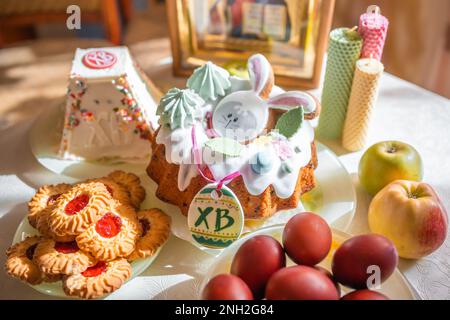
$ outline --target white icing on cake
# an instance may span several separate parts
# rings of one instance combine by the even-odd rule
[[[162,126],[156,138],[156,143],[165,145],[165,155],[167,162],[176,164],[180,166],[178,177],[178,188],[182,191],[188,187],[191,180],[199,174],[197,166],[194,162],[193,151],[192,130],[194,126],[196,143],[201,155],[202,165],[207,165],[214,179],[218,181],[237,171],[241,174],[248,192],[253,195],[260,195],[268,186],[272,185],[278,198],[289,198],[295,190],[300,169],[308,164],[311,160],[311,144],[314,140],[314,130],[309,120],[304,120],[299,130],[289,139],[274,131],[261,134],[255,139],[251,138],[249,142],[242,145],[242,150],[238,156],[226,156],[205,146],[205,142],[215,137],[208,136],[209,125],[207,119],[196,120],[192,126],[173,130],[168,126]],[[247,88],[255,88],[249,80],[244,80],[231,76],[230,78],[231,86],[228,95],[204,106],[213,110],[213,124],[221,136],[225,136],[220,127],[214,120],[214,113],[221,108],[230,98],[238,97],[243,106],[249,107],[250,95],[259,99],[254,90],[249,92]],[[282,99],[298,102],[302,97],[300,92],[294,92],[292,96],[274,85],[268,101],[262,100],[257,104],[260,109],[257,113],[265,108],[271,109],[270,101],[281,95]],[[264,112],[257,115],[259,122],[257,128],[264,127],[267,121],[267,116]],[[261,164],[254,160],[264,154],[264,161],[269,164],[261,169]],[[304,107],[306,113],[313,112],[316,108],[312,104]],[[266,75],[269,71],[264,70],[258,77]],[[219,112],[216,116],[220,117],[224,115]],[[285,108],[291,109],[295,106],[291,105]],[[259,84],[257,90],[262,87]],[[279,109],[280,105],[274,106]]]
[[[105,48],[77,49],[73,62],[68,87],[64,129],[59,154],[63,159],[81,159],[94,160],[102,158],[137,159],[148,159],[151,149],[148,139],[149,131],[158,127],[158,118],[155,113],[156,109],[156,102],[148,90],[146,84],[140,76],[126,47],[111,47]],[[89,54],[94,52],[106,52],[116,60],[111,66],[103,68],[92,67],[83,60]]]

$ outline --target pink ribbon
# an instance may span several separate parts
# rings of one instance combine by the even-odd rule
[[[213,129],[212,124],[212,114],[211,112],[207,112],[205,116],[205,117],[207,121],[207,128],[206,133],[209,138],[214,138],[219,136],[215,130]]]
[[[233,172],[218,181],[213,179],[211,179],[204,174],[201,165],[202,160],[202,156],[197,144],[195,130],[195,126],[192,126],[191,135],[193,148],[192,148],[195,164],[196,164],[198,173],[206,180],[211,183],[217,183],[217,186],[216,191],[220,191],[225,182],[230,181],[239,176],[240,176],[240,172],[238,171]]]

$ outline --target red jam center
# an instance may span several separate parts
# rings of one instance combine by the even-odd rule
[[[55,194],[51,196],[50,196],[47,201],[47,205],[51,205],[62,195],[60,194]]]
[[[85,277],[95,277],[103,273],[106,269],[106,263],[102,261],[99,261],[96,265],[89,267],[81,274]]]
[[[76,241],[71,241],[73,242],[56,242],[54,247],[56,251],[66,254],[73,253],[77,252],[79,249],[77,244]]]
[[[120,217],[109,212],[108,211],[101,219],[96,222],[95,228],[96,232],[101,236],[105,238],[111,238],[115,236],[120,232],[122,223]]]
[[[32,260],[34,255],[35,250],[37,246],[37,243],[31,246],[27,249],[25,255],[26,253],[26,257],[30,260]]]
[[[150,222],[148,220],[144,219],[140,219],[139,221],[142,226],[142,237],[146,235],[150,228]]]
[[[87,194],[83,194],[76,197],[69,202],[65,207],[65,213],[68,215],[74,215],[84,208],[88,203],[89,201],[89,197]]]

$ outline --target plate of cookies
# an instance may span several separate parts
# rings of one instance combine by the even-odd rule
[[[6,271],[10,276],[26,282],[39,292],[52,296],[87,299],[100,299],[117,290],[126,282],[146,270],[152,263],[170,235],[171,218],[159,209],[142,209],[141,204],[145,198],[145,189],[141,186],[139,178],[134,174],[121,171],[114,171],[107,176],[80,182],[72,185],[68,184],[46,185],[41,187],[28,203],[29,211],[20,224],[13,239],[13,244],[7,251]]]

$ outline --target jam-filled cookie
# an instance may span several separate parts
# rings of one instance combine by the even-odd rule
[[[36,248],[38,244],[43,238],[34,235],[33,237],[29,237],[22,241],[15,244],[6,251],[7,259],[5,265],[6,272],[11,276],[34,285],[37,285],[45,280],[45,275],[40,270],[33,260]]]
[[[141,233],[141,226],[132,207],[122,205],[117,202],[110,207],[110,211],[106,212],[97,222],[93,224],[84,232],[76,238],[78,245],[81,249],[90,253],[97,259],[103,261],[113,260],[119,257],[126,257],[130,255],[135,248],[136,243]]]
[[[48,221],[48,217],[54,206],[55,205],[53,205],[44,209],[38,216],[36,228],[42,236],[53,239],[58,242],[70,242],[75,240],[76,236],[74,235],[62,235],[60,236],[54,233],[50,228]]]
[[[58,236],[73,235],[78,235],[85,231],[89,226],[97,221],[108,209],[110,204],[113,200],[106,188],[104,184],[96,182],[82,183],[75,186],[68,192],[62,195],[57,199],[55,204],[48,217],[48,222],[51,230]]]
[[[132,204],[135,208],[139,208],[141,204],[145,198],[145,189],[141,186],[139,177],[132,173],[127,173],[121,170],[117,170],[110,173],[108,177],[115,181],[117,183],[124,186],[128,191],[130,195],[130,199]]]
[[[56,242],[50,238],[43,240],[37,245],[34,256],[34,260],[41,271],[48,275],[60,275],[58,274],[68,275],[79,274],[85,270],[90,266],[94,265],[96,261],[91,255],[80,250],[76,242],[75,241],[69,242]]]
[[[107,177],[102,177],[104,178],[99,178],[90,180],[87,182],[99,182],[105,185],[105,186],[112,198],[120,202],[121,204],[130,206],[132,205],[129,192],[127,190],[123,185],[117,183],[113,180],[112,179]]]
[[[107,262],[100,261],[95,265],[88,268],[86,270],[79,274],[68,276],[63,282],[63,288],[65,293],[69,296],[74,296],[86,299],[93,299],[101,297],[114,291],[121,287],[130,276],[132,272],[131,265],[124,259],[118,259]]]
[[[160,246],[162,246],[169,236],[171,220],[169,216],[159,209],[152,209],[139,211],[137,215],[142,227],[142,232],[141,237],[136,244],[136,248],[135,249],[128,259],[131,261],[141,258],[145,258],[153,255]]]
[[[44,278],[43,282],[50,283],[52,283],[60,281],[66,276],[62,274],[57,274],[53,275],[51,274],[44,274]]]
[[[54,204],[61,194],[68,192],[72,186],[69,184],[61,183],[63,184],[51,185],[45,185],[39,188],[37,192],[28,203],[29,212],[28,216],[28,220],[31,226],[37,229],[37,221],[40,215],[44,209]]]

